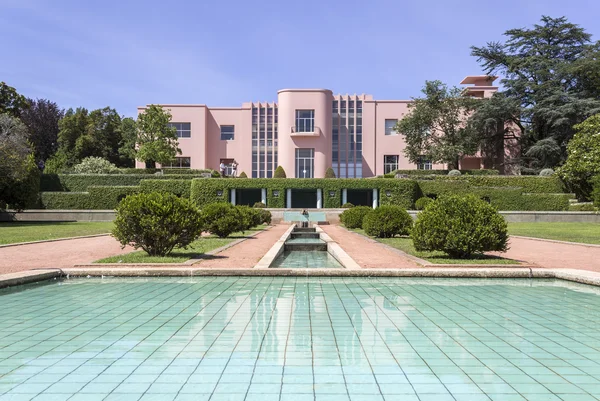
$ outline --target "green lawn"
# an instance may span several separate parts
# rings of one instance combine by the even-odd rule
[[[539,238],[591,244],[600,244],[600,223],[583,223],[559,222],[557,223],[508,223],[509,234],[515,235]]]
[[[97,234],[108,233],[112,230],[113,222],[0,222],[0,244],[9,244],[34,241],[64,238]]]
[[[517,264],[518,262],[508,259],[489,256],[485,255],[481,257],[469,259],[461,259],[453,258],[441,251],[415,251],[412,240],[408,237],[396,237],[392,238],[373,238],[380,242],[405,252],[409,254],[436,264]],[[362,229],[354,229],[355,232],[366,235]]]
[[[195,241],[186,249],[176,249],[169,255],[164,257],[148,255],[145,251],[141,250],[122,255],[113,256],[96,261],[95,263],[181,263],[196,257],[202,254],[226,245],[245,236],[252,235],[254,232],[263,230],[265,228],[257,228],[246,231],[244,235],[241,231],[226,238],[220,238],[213,236],[203,237]]]

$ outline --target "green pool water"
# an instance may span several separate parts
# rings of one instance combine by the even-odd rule
[[[79,279],[0,290],[0,400],[246,400],[275,401],[299,400],[472,401],[476,400],[583,401],[600,399],[600,292],[597,288],[557,281],[274,277],[208,277],[202,278]]]
[[[308,269],[317,268],[342,268],[342,265],[332,256],[326,251],[300,251],[295,250],[291,251],[285,251],[272,262],[271,268],[310,268]]]

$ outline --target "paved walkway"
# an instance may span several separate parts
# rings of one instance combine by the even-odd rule
[[[43,268],[61,268],[72,267],[76,264],[83,264],[92,262],[105,257],[131,252],[132,248],[121,249],[119,244],[112,236],[106,236],[56,241],[0,248],[0,274],[15,272],[25,270]]]
[[[546,268],[558,268],[579,269],[600,272],[600,247],[590,247],[582,245],[567,244],[538,240],[510,237],[509,244],[510,249],[505,253],[491,253],[496,255],[512,259],[524,261]]]
[[[420,267],[416,263],[409,259],[400,255],[400,254],[388,249],[381,244],[367,239],[355,233],[349,232],[346,229],[336,225],[322,225],[321,228],[348,253],[348,255],[356,261],[362,268],[413,268]]]
[[[275,243],[284,233],[289,228],[289,224],[278,224],[268,230],[261,232],[256,235],[213,256],[194,264],[195,267],[224,268],[252,268]]]

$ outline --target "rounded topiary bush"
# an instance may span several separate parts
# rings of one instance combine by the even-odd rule
[[[278,166],[275,170],[273,176],[273,178],[287,178],[286,175],[286,174],[282,166]]]
[[[451,170],[448,172],[448,176],[461,176],[461,172],[459,170],[453,169],[455,170]]]
[[[139,194],[131,195],[122,200],[116,210],[115,224],[112,234],[123,246],[130,245],[136,249],[141,248],[150,255],[157,256],[166,256],[175,248],[185,247],[199,237],[203,229],[203,219],[197,208],[187,199],[183,199],[169,193],[141,193]]]
[[[262,202],[257,202],[252,206],[255,208],[265,208],[266,206],[267,205]]]
[[[399,235],[409,235],[413,224],[413,220],[406,210],[398,206],[389,206],[381,206],[375,209],[373,209],[363,218],[363,228],[367,235],[382,238],[390,238]]]
[[[356,207],[349,208],[340,214],[340,220],[346,227],[351,229],[356,228],[363,228],[363,221],[365,216],[373,210],[371,207],[365,206],[358,206]]]
[[[542,170],[541,170],[539,174],[539,176],[543,176],[547,177],[548,176],[552,176],[554,174],[554,170],[550,168],[546,168]]]
[[[262,209],[259,209],[260,214],[261,218],[261,223],[264,224],[270,225],[272,220],[272,215],[270,211]]]
[[[202,209],[201,213],[205,223],[205,230],[222,238],[224,238],[235,232],[240,230],[243,224],[242,220],[243,218],[239,210],[235,207],[228,203],[222,202],[209,204]]]
[[[248,178],[247,174],[246,173],[242,171],[240,175],[239,174],[239,178]]]
[[[342,206],[342,208],[352,208],[355,206],[351,203],[347,202],[348,203],[344,203]]]
[[[415,202],[415,206],[416,210],[424,210],[426,206],[435,201],[431,198],[427,197],[421,197]]]
[[[259,209],[255,209],[248,206],[243,206],[239,205],[235,207],[240,214],[240,220],[239,231],[243,232],[259,225],[262,224],[262,217]]]
[[[336,178],[336,176],[334,170],[330,167],[326,170],[324,178]]]
[[[92,157],[85,157],[81,162],[73,167],[73,171],[78,174],[111,174],[120,173],[120,170],[112,163],[100,157]]]
[[[460,258],[468,258],[475,254],[480,254],[487,251],[506,251],[508,238],[507,225],[504,219],[494,207],[473,195],[462,196],[452,195],[439,198],[419,214],[412,231],[411,235],[416,251],[442,251],[453,257]]]

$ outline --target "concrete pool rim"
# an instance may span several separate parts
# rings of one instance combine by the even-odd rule
[[[502,278],[557,279],[600,287],[600,273],[585,270],[533,268],[529,267],[515,268],[467,268],[453,267],[423,268],[385,269],[291,269],[287,268],[269,269],[243,268],[199,268],[184,266],[175,267],[145,268],[111,267],[48,269],[30,270],[0,275],[0,288],[8,287],[62,278],[81,277],[142,277],[146,278],[155,277],[191,277],[214,276],[248,276],[261,277],[265,276],[300,277],[362,277],[366,278],[387,277],[458,278]]]

